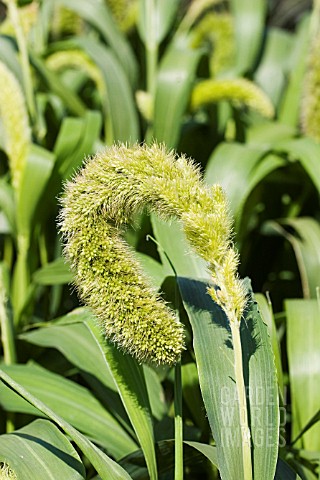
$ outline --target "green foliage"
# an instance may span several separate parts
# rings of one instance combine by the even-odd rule
[[[62,0],[4,1],[0,28],[0,479],[40,480],[44,478],[166,480],[317,480],[320,474],[319,415],[319,278],[320,220],[319,71],[319,2],[275,2],[244,0]],[[57,217],[61,219],[69,262],[65,261]],[[250,277],[255,296],[242,276]],[[77,286],[82,307],[71,283]]]

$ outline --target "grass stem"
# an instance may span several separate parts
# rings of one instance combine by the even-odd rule
[[[12,320],[7,311],[6,306],[7,299],[6,294],[5,284],[4,277],[4,268],[2,264],[0,267],[0,314],[1,336],[4,358],[4,363],[8,365],[11,364],[16,363],[16,354],[14,334],[14,328]]]
[[[231,319],[230,323],[234,353],[234,359],[235,377],[239,403],[239,412],[241,432],[243,467],[243,480],[252,480],[252,470],[251,447],[251,437],[248,420],[247,406],[246,391],[244,382],[242,356],[242,350],[240,332],[240,322],[236,319]]]
[[[174,396],[175,422],[175,467],[174,480],[183,480],[183,434],[182,411],[182,394],[181,371],[181,363],[179,362],[175,368]]]
[[[6,306],[7,301],[5,284],[4,275],[4,265],[0,265],[0,316],[1,338],[3,351],[4,361],[5,364],[8,365],[16,363],[17,359],[16,352],[14,331],[14,327],[12,319],[8,314]],[[6,419],[6,428],[7,434],[15,429],[15,414],[8,411]]]

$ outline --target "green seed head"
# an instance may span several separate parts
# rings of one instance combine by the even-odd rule
[[[4,133],[5,141],[5,150],[8,157],[12,183],[16,193],[19,191],[20,185],[28,154],[31,140],[31,136],[28,119],[28,115],[22,90],[18,82],[13,74],[4,63],[0,62],[0,117]]]
[[[166,219],[173,217],[180,219],[191,246],[209,263],[214,280],[222,284],[226,281],[231,290],[225,302],[229,302],[225,309],[237,311],[241,317],[243,303],[239,304],[237,285],[241,283],[235,276],[238,260],[230,242],[231,224],[224,194],[220,186],[206,186],[193,162],[183,157],[178,157],[161,146],[154,144],[128,147],[121,145],[108,148],[87,162],[84,169],[67,186],[62,200],[61,229],[65,239],[65,252],[76,274],[75,280],[81,299],[93,309],[104,328],[107,336],[125,350],[137,357],[139,361],[172,364],[178,361],[184,348],[183,328],[173,313],[157,295],[143,273],[133,253],[120,236],[122,227],[129,222],[137,211],[145,207]]]
[[[17,477],[15,473],[6,463],[2,463],[0,466],[0,480],[17,480]]]
[[[221,72],[231,68],[235,61],[235,40],[233,20],[232,16],[227,13],[208,12],[197,24],[192,31],[192,47],[197,48],[209,43],[211,50],[211,54],[209,59],[211,75],[215,76]]]
[[[199,82],[193,90],[191,100],[191,109],[196,110],[205,105],[218,102],[224,100],[230,101],[235,106],[246,106],[256,111],[266,118],[272,118],[274,115],[274,108],[269,98],[259,87],[249,80],[242,78],[235,79],[224,79],[218,80],[210,79]]]
[[[310,50],[304,84],[301,109],[301,119],[302,129],[305,134],[320,143],[320,58],[319,54],[320,44],[320,32],[314,39],[313,39]]]

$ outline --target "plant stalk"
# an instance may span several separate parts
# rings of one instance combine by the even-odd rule
[[[146,14],[147,24],[146,47],[146,89],[151,99],[153,107],[154,109],[156,90],[157,73],[158,61],[158,51],[159,47],[157,38],[156,9],[156,4],[157,0],[146,0]],[[152,142],[154,132],[152,122],[149,122],[145,136],[147,143]]]
[[[174,397],[175,421],[175,467],[174,480],[183,480],[183,434],[182,411],[182,393],[181,370],[181,363],[179,362],[175,367]]]
[[[15,342],[14,327],[12,319],[8,314],[6,306],[7,300],[5,284],[4,277],[4,267],[2,264],[0,267],[0,316],[1,338],[2,346],[3,348],[4,364],[8,365],[16,363],[17,360]],[[14,431],[15,427],[15,414],[12,412],[8,412],[6,418],[6,429],[7,433]]]
[[[154,100],[154,98],[156,87],[156,80],[158,57],[158,43],[157,36],[156,11],[156,0],[150,0],[146,2],[147,33],[146,44],[146,58],[147,80],[147,90]]]
[[[240,322],[235,318],[231,318],[230,324],[231,330],[234,353],[234,360],[235,378],[237,389],[239,404],[239,413],[241,432],[243,467],[243,480],[252,480],[252,470],[251,447],[251,435],[248,420],[247,405],[246,392],[243,373],[242,350],[240,332]]]
[[[22,311],[26,301],[29,282],[28,252],[29,248],[29,236],[26,234],[18,234],[17,241],[18,246],[17,251],[17,259],[15,264],[13,276],[12,293],[12,301],[14,313],[14,324],[18,325],[20,321]]]
[[[4,283],[3,266],[0,266],[0,314],[1,336],[4,358],[4,363],[7,365],[11,364],[16,363],[16,353],[14,335],[14,328],[12,320],[7,312],[6,305],[7,298],[6,295],[6,291]]]

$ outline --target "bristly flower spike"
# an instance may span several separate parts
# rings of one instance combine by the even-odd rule
[[[121,237],[121,230],[125,224],[129,223],[135,213],[145,207],[166,219],[175,217],[180,220],[190,244],[208,263],[213,279],[219,289],[209,289],[209,293],[233,321],[240,321],[245,304],[245,296],[242,282],[237,276],[238,257],[232,245],[231,238],[232,229],[225,196],[220,186],[209,187],[204,184],[198,169],[192,161],[168,151],[156,143],[150,146],[144,145],[125,146],[119,145],[108,148],[87,161],[84,169],[66,186],[60,219],[60,228],[65,240],[65,253],[75,273],[75,280],[81,299],[91,307],[103,325],[107,337],[142,362],[150,362],[158,364],[172,364],[178,361],[184,348],[183,327],[173,313],[158,296],[148,282],[131,250]]]

